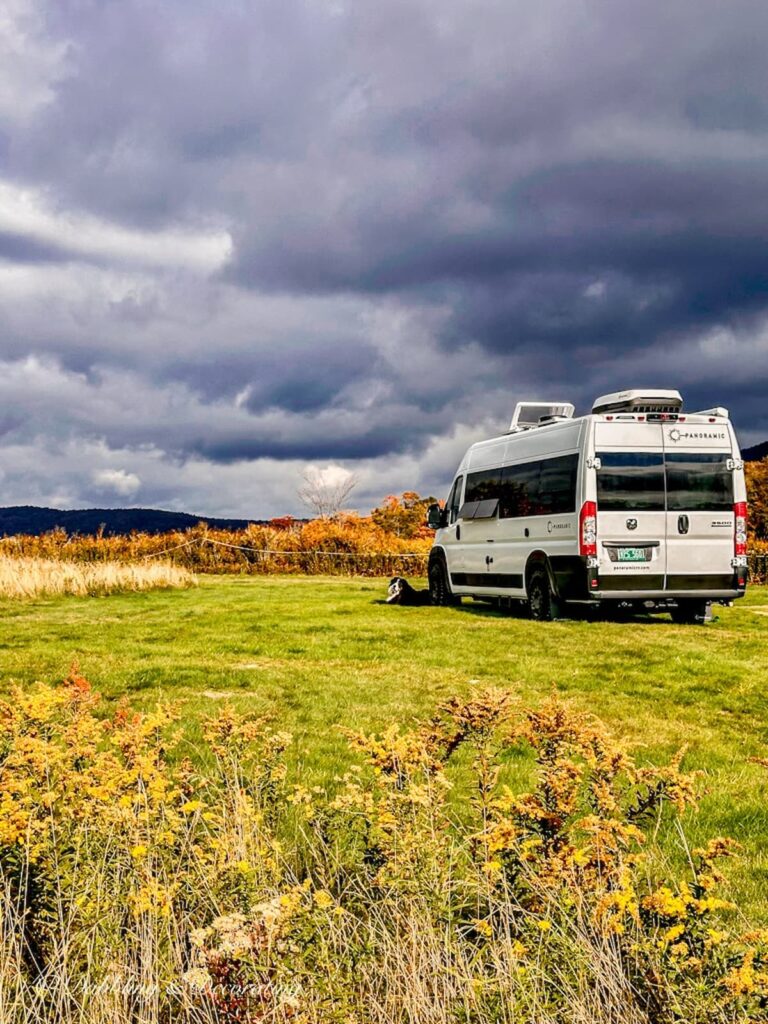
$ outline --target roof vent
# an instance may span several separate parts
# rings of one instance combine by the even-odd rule
[[[574,404],[559,402],[558,403],[535,401],[517,402],[509,429],[509,433],[525,430],[572,418],[575,410]]]
[[[592,409],[592,414],[617,413],[621,412],[632,413],[678,413],[682,410],[683,400],[678,390],[642,390],[638,389],[618,392],[602,396],[595,400]]]

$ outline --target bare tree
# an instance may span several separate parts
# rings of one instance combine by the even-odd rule
[[[358,483],[356,475],[342,467],[330,465],[322,469],[311,467],[305,471],[302,478],[303,482],[298,491],[298,496],[303,505],[317,517],[325,519],[337,516],[344,508],[348,498]]]

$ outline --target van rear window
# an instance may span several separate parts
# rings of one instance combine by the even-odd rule
[[[597,475],[597,488],[598,508],[607,511],[663,511],[665,507],[665,490],[663,453],[629,452],[600,452],[601,468]]]
[[[680,453],[668,453],[666,457],[667,483],[667,506],[669,511],[701,511],[724,512],[733,510],[733,475],[726,465],[727,456],[718,454]]]
[[[597,475],[598,507],[604,511],[699,511],[723,512],[733,510],[733,475],[727,468],[726,455],[701,453],[597,452],[602,465]]]

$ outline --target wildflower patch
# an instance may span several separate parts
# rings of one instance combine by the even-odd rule
[[[600,722],[555,697],[527,711],[504,689],[486,689],[441,703],[430,719],[411,728],[348,736],[358,763],[327,788],[290,781],[285,761],[292,737],[272,727],[268,713],[243,718],[225,704],[204,724],[202,757],[191,758],[175,705],[140,714],[123,701],[109,708],[75,667],[61,686],[19,691],[0,705],[0,872],[4,924],[0,934],[0,979],[9,1021],[62,1020],[61,1007],[76,1006],[80,1021],[142,1020],[392,1022],[405,1019],[448,1021],[548,1020],[556,1024],[697,1021],[727,1024],[768,1019],[768,933],[746,927],[728,897],[724,863],[740,854],[738,845],[720,837],[691,852],[690,870],[682,877],[662,876],[652,854],[657,825],[695,807],[700,780],[679,755],[663,766],[644,766],[612,740]],[[503,781],[505,759],[528,752],[536,766],[531,789],[518,792]],[[469,798],[459,816],[449,794],[469,772]]]

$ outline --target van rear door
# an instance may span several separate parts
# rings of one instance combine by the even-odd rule
[[[731,436],[727,424],[679,424],[663,425],[666,472],[667,500],[667,590],[672,591],[713,590],[731,589],[733,585],[734,489]]]
[[[667,529],[665,503],[664,451],[661,424],[626,421],[599,422],[595,423],[594,447],[597,464],[597,534],[600,586],[602,591],[663,591],[667,569]]]

